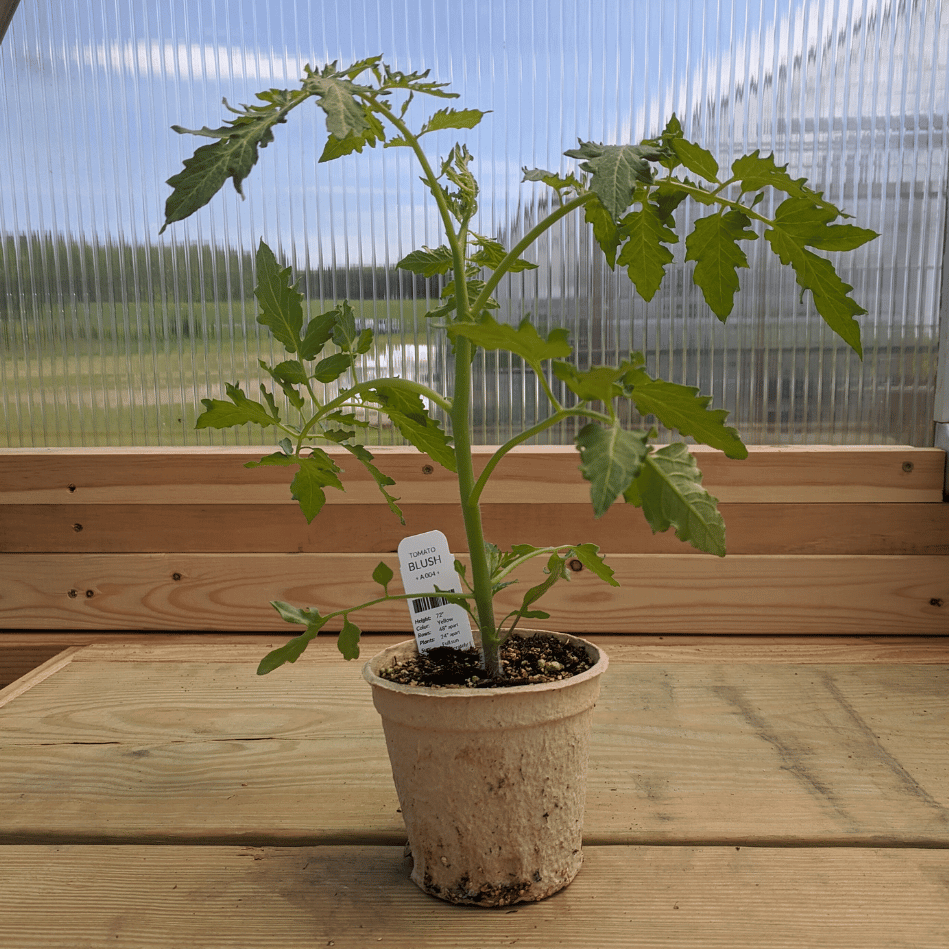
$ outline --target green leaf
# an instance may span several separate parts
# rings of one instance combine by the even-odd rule
[[[653,415],[667,428],[676,429],[682,434],[724,452],[729,458],[744,459],[748,454],[737,430],[724,424],[730,412],[723,409],[708,409],[712,400],[710,396],[700,396],[698,388],[651,378],[640,368],[626,374],[625,381],[633,386],[630,396],[641,415]]]
[[[323,488],[332,487],[342,491],[343,486],[338,477],[341,470],[326,453],[319,449],[314,449],[312,454],[305,458],[299,459],[299,469],[291,484],[291,495],[298,502],[307,522],[311,523],[321,509],[326,500]]]
[[[397,263],[397,268],[404,269],[425,277],[432,277],[436,275],[448,273],[453,267],[453,258],[451,250],[446,246],[441,246],[433,250],[427,247],[412,252]]]
[[[581,182],[571,173],[566,176],[540,169],[529,169],[523,166],[523,182],[541,182],[558,191],[574,190],[578,192],[583,189]]]
[[[353,352],[361,333],[356,328],[355,312],[348,301],[344,301],[336,307],[336,320],[332,336],[333,341],[343,352]]]
[[[261,368],[268,373],[281,388],[287,398],[296,409],[302,410],[306,402],[295,387],[300,383],[299,374],[302,373],[302,382],[307,379],[301,363],[297,361],[286,361],[279,364],[275,367],[268,366],[264,361],[259,359],[258,362]]]
[[[689,170],[710,182],[717,183],[719,170],[718,163],[711,153],[702,147],[681,137],[673,137],[670,141],[671,147],[682,164]]]
[[[246,107],[242,110],[230,109],[237,117],[219,128],[194,130],[172,125],[178,134],[191,134],[218,139],[214,143],[198,147],[193,156],[183,161],[184,169],[166,181],[174,190],[165,203],[165,220],[160,233],[172,223],[186,218],[208,203],[228,179],[232,180],[236,191],[243,196],[242,184],[258,160],[258,150],[273,141],[273,126],[284,121],[285,110],[303,98],[300,93],[283,90],[272,90],[257,96],[265,105]]]
[[[294,663],[319,632],[328,620],[314,610],[301,610],[281,601],[273,601],[272,605],[286,622],[305,625],[306,631],[282,646],[268,653],[259,664],[256,674],[265,675],[287,662]]]
[[[775,223],[792,236],[798,243],[827,251],[849,251],[857,248],[878,236],[874,231],[850,225],[832,225],[842,212],[827,203],[815,203],[812,198],[787,198],[775,211]]]
[[[507,253],[506,249],[499,242],[485,238],[479,237],[475,240],[480,249],[468,259],[477,266],[495,270],[502,262]],[[514,273],[537,269],[538,265],[523,258],[518,258],[509,264],[506,272]]]
[[[405,520],[401,510],[396,503],[398,499],[387,492],[386,488],[396,483],[392,478],[384,474],[373,464],[373,456],[370,451],[360,444],[345,444],[344,447],[360,461],[373,478],[386,501],[390,510],[399,517],[400,521],[404,526]]]
[[[575,546],[572,551],[577,559],[600,579],[615,587],[620,586],[619,582],[615,580],[614,571],[608,566],[603,558],[599,553],[599,546],[588,543]]]
[[[659,288],[665,275],[665,266],[673,261],[675,255],[664,245],[678,243],[678,236],[662,220],[654,205],[647,202],[641,210],[627,215],[622,220],[621,235],[629,236],[616,261],[625,267],[640,296],[647,301],[651,300]]]
[[[677,538],[704,552],[725,556],[725,527],[723,519],[717,509],[717,500],[701,486],[701,474],[692,455],[684,444],[673,444],[660,449],[646,458],[635,481],[625,493],[626,500],[642,507],[644,514],[654,533],[674,527]]]
[[[256,257],[257,286],[254,291],[262,311],[257,318],[258,323],[268,327],[276,339],[291,353],[296,353],[301,345],[300,335],[303,321],[303,296],[290,281],[291,267],[281,269],[272,250],[261,240]]]
[[[419,136],[434,131],[448,129],[470,129],[479,124],[484,115],[489,113],[474,109],[457,110],[450,108],[445,108],[434,113],[421,129]]]
[[[394,572],[386,563],[381,561],[376,567],[372,575],[373,581],[383,587],[384,591],[388,594],[388,585],[394,577]]]
[[[581,460],[580,471],[591,484],[591,499],[595,516],[601,517],[637,476],[648,451],[646,443],[647,433],[623,430],[618,423],[608,428],[592,422],[583,427],[574,440],[580,454]]]
[[[631,203],[635,191],[640,184],[651,184],[653,180],[652,169],[645,157],[649,153],[640,146],[623,145],[617,146],[581,142],[581,148],[564,152],[569,157],[584,159],[581,168],[591,173],[590,188],[595,193],[614,220],[618,221]]]
[[[329,383],[337,379],[352,367],[352,357],[346,353],[336,353],[321,360],[314,368],[312,377],[322,383]]]
[[[321,352],[327,342],[331,339],[334,328],[339,317],[339,308],[337,307],[310,320],[306,327],[299,350],[299,357],[304,360],[312,360]]]
[[[450,471],[456,471],[454,454],[449,438],[442,429],[439,422],[428,415],[420,396],[395,386],[376,384],[367,392],[366,399],[378,403],[402,435],[421,451]]]
[[[543,360],[568,357],[573,351],[568,339],[568,331],[561,328],[552,330],[546,339],[540,336],[528,317],[524,318],[517,328],[507,324],[499,323],[485,313],[478,323],[453,323],[448,330],[450,337],[463,336],[487,351],[504,350],[519,356],[536,369]]]
[[[735,209],[722,214],[714,214],[696,221],[693,230],[686,239],[686,260],[696,261],[693,276],[693,282],[701,288],[707,304],[723,322],[732,311],[735,295],[739,289],[738,268],[749,268],[747,258],[737,241],[757,239],[757,235],[750,227],[750,218]]]
[[[583,401],[595,401],[608,402],[623,393],[617,382],[624,374],[628,366],[613,367],[609,366],[596,366],[583,372],[578,371],[573,364],[560,361],[553,361],[552,368],[555,376]]]
[[[797,282],[803,291],[810,290],[817,310],[827,324],[863,358],[859,325],[853,317],[867,312],[849,294],[854,288],[841,279],[830,261],[815,254],[803,245],[803,239],[798,237],[794,231],[786,229],[777,221],[775,226],[765,232],[765,237],[774,252],[785,266],[790,264],[794,270]]]
[[[566,571],[565,562],[557,553],[553,553],[548,560],[546,571],[548,575],[541,583],[530,588],[525,592],[521,606],[517,612],[519,616],[525,616],[528,608],[539,599],[558,581],[566,577]]]
[[[796,197],[818,198],[818,194],[806,186],[806,178],[793,179],[786,171],[787,166],[776,166],[773,154],[761,158],[759,149],[736,160],[732,166],[732,175],[741,182],[743,192],[754,192],[769,187]]]
[[[336,78],[332,76],[318,76],[311,73],[304,82],[303,88],[306,93],[317,97],[319,105],[326,114],[326,125],[330,134],[340,140],[346,140],[362,134],[367,128],[371,128],[371,114],[353,95],[354,90],[360,88],[350,81]]]
[[[350,621],[348,614],[344,619],[343,625],[338,637],[337,644],[338,649],[346,660],[353,660],[359,658],[360,653],[359,644],[361,633],[360,628]]]
[[[611,269],[614,269],[616,261],[616,252],[621,242],[620,232],[612,216],[599,199],[595,198],[584,205],[585,221],[592,225],[595,239],[602,250]]]
[[[195,425],[196,429],[209,428],[220,429],[250,423],[257,424],[263,427],[278,424],[279,418],[271,413],[260,403],[250,399],[245,395],[239,386],[227,383],[225,387],[230,402],[214,399],[202,399],[205,410],[197,419]]]
[[[385,129],[381,122],[373,114],[366,112],[367,126],[359,132],[352,133],[344,138],[339,138],[334,135],[328,136],[324,149],[319,159],[319,163],[325,163],[355,153],[361,153],[366,146],[375,147],[377,141],[385,141]]]

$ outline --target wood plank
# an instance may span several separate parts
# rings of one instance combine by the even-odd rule
[[[949,636],[798,636],[632,635],[610,634],[591,637],[607,646],[613,661],[645,663],[658,662],[795,663],[949,663]],[[110,633],[93,630],[61,632],[0,630],[0,668],[9,675],[0,685],[10,684],[64,650],[84,646],[72,661],[140,661],[161,662],[202,661],[255,663],[266,653],[287,640],[274,636],[267,637],[246,633]],[[341,659],[332,633],[312,643],[298,663],[338,663]],[[407,634],[363,633],[363,654],[370,655],[390,644],[403,640]]]
[[[0,689],[0,708],[46,679],[60,671],[73,660],[74,656],[79,652],[81,647],[77,646],[72,646],[64,650],[59,651],[48,659],[25,673]]]
[[[264,678],[254,675],[255,662],[115,662],[96,659],[73,662],[0,708],[0,842],[178,842],[278,844],[395,843],[405,839],[381,729],[358,664],[301,662]],[[949,846],[949,721],[945,714],[949,665],[630,663],[612,662],[595,713],[584,836],[590,843],[641,844]]]
[[[612,589],[585,570],[571,575],[571,582],[558,584],[544,600],[550,628],[581,632],[645,633],[895,635],[946,634],[949,629],[949,575],[944,557],[729,556],[724,559],[686,555],[616,555],[608,558],[622,586]],[[352,554],[0,554],[0,628],[128,630],[136,629],[264,632],[288,628],[267,604],[274,599],[318,607],[325,613],[371,599],[379,593],[370,575],[381,558],[397,571],[397,561],[392,555]],[[383,631],[410,630],[408,613],[402,602],[377,605],[358,614],[361,627]],[[519,586],[502,592],[497,603],[507,610],[518,606]],[[538,574],[527,567],[523,577],[534,583]]]
[[[562,947],[720,949],[945,949],[949,928],[946,909],[949,853],[941,851],[587,847],[582,872],[567,889],[542,902],[492,912],[454,907],[424,895],[408,880],[400,847],[230,848],[226,847],[37,847],[4,848],[0,853],[0,929],[10,949],[73,949],[77,946],[121,945],[124,949],[219,949],[334,946],[338,949],[431,946],[482,949],[486,946]]]
[[[263,505],[38,504],[34,505],[0,505],[0,552],[273,552],[394,552],[403,536],[438,528],[446,532],[452,550],[468,549],[458,504],[404,504],[405,525],[378,504],[328,506],[311,525],[295,507],[281,504]],[[898,504],[722,503],[720,509],[727,525],[729,554],[788,554],[949,555],[949,503]],[[542,546],[569,540],[589,542],[616,553],[700,553],[677,539],[672,531],[654,534],[637,507],[617,503],[600,520],[594,517],[590,505],[533,503],[521,506],[484,504],[482,514],[486,535],[502,549],[519,542]]]
[[[289,496],[287,472],[276,468],[245,469],[242,463],[259,458],[268,449],[135,449],[5,449],[0,452],[0,504],[135,503],[164,504],[295,504]],[[946,455],[941,449],[905,447],[753,446],[747,460],[735,461],[703,446],[694,448],[708,487],[721,501],[826,503],[941,502]],[[588,487],[578,474],[578,457],[572,446],[527,446],[517,449],[500,464],[483,499],[488,503],[521,504],[543,499],[558,503],[587,503]],[[458,499],[453,476],[411,448],[374,447],[380,468],[396,479],[397,492],[406,504],[452,504]],[[365,504],[379,501],[378,490],[370,477],[344,450],[328,449],[340,455],[347,492],[329,492],[329,504]],[[479,470],[494,449],[487,445],[474,449]]]

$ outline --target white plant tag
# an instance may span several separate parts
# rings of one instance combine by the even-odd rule
[[[448,602],[434,592],[436,589],[462,593],[460,579],[454,568],[454,559],[449,550],[447,539],[442,531],[434,530],[404,538],[397,547],[403,586],[407,595],[420,594],[407,601],[420,654],[442,645],[461,650],[474,647],[469,616],[462,606]]]

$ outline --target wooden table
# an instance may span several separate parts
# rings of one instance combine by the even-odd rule
[[[257,637],[152,637],[133,645],[94,645],[67,651],[0,693],[0,945],[4,949],[108,946],[189,949],[285,947],[622,947],[944,949],[949,945],[949,640],[601,637],[612,658],[595,718],[583,870],[570,888],[542,903],[491,910],[451,907],[419,892],[405,876],[402,829],[381,732],[359,665],[340,661],[331,638],[317,644],[295,665],[258,679],[254,665],[273,640]],[[364,657],[395,638],[371,636]]]

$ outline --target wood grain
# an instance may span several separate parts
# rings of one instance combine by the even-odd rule
[[[289,496],[287,472],[274,467],[246,469],[242,463],[261,457],[268,449],[6,449],[0,452],[0,504],[271,504],[295,504]],[[860,447],[751,447],[748,460],[734,461],[702,446],[694,448],[707,486],[722,502],[867,503],[941,501],[946,454],[939,449],[902,446]],[[500,464],[484,497],[485,503],[522,504],[543,499],[550,503],[587,503],[588,487],[578,474],[578,456],[571,446],[519,447]],[[397,481],[395,492],[408,504],[450,504],[458,501],[453,475],[411,448],[375,448],[379,467]],[[329,491],[329,504],[379,503],[380,495],[368,474],[344,450],[328,449],[340,456],[347,492]],[[490,446],[474,449],[479,468],[494,451]]]
[[[319,844],[323,843],[398,844],[404,837],[381,730],[358,664],[301,662],[264,678],[254,676],[255,661],[118,662],[94,657],[71,662],[0,709],[0,842]],[[595,713],[584,838],[591,843],[651,845],[949,846],[949,721],[945,713],[949,664],[796,664],[628,663],[614,656]]]
[[[142,552],[287,552],[392,553],[405,535],[440,528],[456,552],[468,549],[458,504],[409,504],[402,507],[406,525],[376,504],[328,505],[311,525],[296,507],[279,504],[263,505],[39,504],[31,505],[0,505],[0,553]],[[719,508],[726,522],[729,554],[784,554],[949,555],[949,503],[851,503],[836,505],[809,503],[722,503]],[[588,504],[533,503],[522,506],[488,504],[481,509],[486,536],[503,549],[520,542],[540,546],[568,542],[590,542],[612,553],[702,554],[675,538],[673,530],[654,535],[639,509],[619,502],[598,520]]]
[[[544,601],[550,628],[579,632],[654,633],[721,633],[873,635],[946,634],[949,629],[949,575],[944,557],[731,556],[726,558],[631,554],[608,558],[622,586],[613,589],[583,570],[555,587]],[[379,595],[369,576],[381,558],[397,571],[397,561],[392,555],[348,554],[0,554],[0,627],[45,629],[270,631],[287,627],[267,605],[274,598],[331,612]],[[358,614],[362,628],[391,632],[410,629],[407,610],[401,602],[376,606]],[[516,586],[503,591],[498,602],[507,610],[517,605],[521,590]],[[527,567],[523,577],[533,583],[538,575]]]
[[[424,895],[408,880],[400,847],[241,848],[237,847],[42,847],[6,847],[0,850],[0,930],[9,949],[73,949],[77,946],[119,945],[126,949],[196,946],[206,949],[257,949],[261,947],[361,949],[372,947],[475,949],[515,945],[524,949],[548,949],[552,946],[641,949],[669,946],[693,949],[946,949],[949,855],[946,851],[838,850],[775,850],[752,848],[638,848],[586,847],[584,867],[572,885],[544,902],[494,911],[456,908]]]

